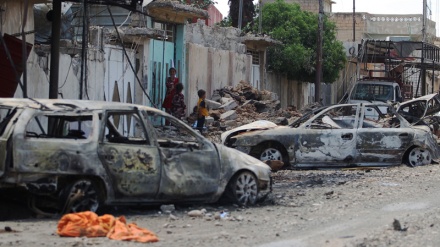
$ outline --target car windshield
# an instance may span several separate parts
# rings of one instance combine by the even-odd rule
[[[351,100],[357,100],[376,101],[380,101],[384,102],[389,101],[387,100],[393,101],[393,87],[392,85],[370,84],[358,83],[360,84],[355,85],[352,96]]]
[[[328,108],[328,106],[324,106],[315,109],[311,109],[308,111],[304,112],[302,117],[299,118],[289,125],[291,127],[296,128],[300,126],[300,125],[308,120],[312,117],[314,116],[323,110]]]

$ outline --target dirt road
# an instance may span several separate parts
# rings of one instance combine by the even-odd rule
[[[273,174],[274,182],[273,196],[256,207],[248,208],[240,208],[233,205],[198,205],[177,207],[171,214],[163,212],[158,208],[112,209],[106,212],[116,216],[125,215],[128,222],[133,222],[156,233],[161,241],[148,246],[221,246],[259,246],[263,247],[294,246],[424,246],[440,246],[440,239],[438,235],[440,231],[440,165],[432,165],[422,167],[412,168],[404,166],[378,170],[352,170],[280,171]],[[29,217],[21,220],[8,220],[0,222],[0,246],[139,246],[143,244],[117,241],[102,238],[63,238],[56,235],[57,219],[49,219]],[[201,217],[188,217],[188,211],[206,209],[205,215]],[[221,211],[225,217],[218,219]]]

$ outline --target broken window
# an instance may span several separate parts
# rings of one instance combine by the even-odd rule
[[[351,105],[347,106],[343,106],[332,108],[327,110],[321,114],[317,118],[312,121],[311,128],[316,129],[353,129],[355,125],[356,120],[357,106],[355,105]]]
[[[392,101],[394,97],[393,93],[394,93],[392,85],[370,84],[358,84],[355,86],[354,93],[352,99],[355,100],[381,101],[386,102],[386,101],[391,100]]]
[[[26,137],[33,138],[55,138],[78,139],[86,139],[90,137],[92,133],[92,122],[93,118],[92,115],[68,116],[70,115],[47,115],[41,114],[39,115],[35,115],[29,122],[26,127]]]
[[[440,111],[440,103],[438,98],[436,97],[434,97],[428,101],[427,109],[426,114],[427,115],[429,115],[437,113]]]
[[[7,107],[3,108],[4,107],[0,108],[0,135],[2,135],[3,134],[5,129],[10,120],[14,115],[16,113],[16,109],[12,109]]]
[[[419,100],[421,101],[416,101],[410,104],[405,105],[405,106],[400,108],[398,112],[400,114],[410,123],[414,123],[420,120],[424,115],[426,107],[426,101]]]
[[[145,144],[149,145],[150,143],[149,139],[142,120],[136,112],[108,112],[106,120],[105,135],[104,142],[120,143],[133,144]]]
[[[182,124],[172,117],[164,116],[154,112],[149,112],[145,115],[149,121],[153,126],[157,136],[158,144],[162,147],[175,147],[184,145],[186,146],[190,145],[193,147],[198,147],[198,141],[197,134],[188,126]]]
[[[365,107],[365,114],[363,115],[362,124],[362,128],[396,128],[400,127],[400,120],[396,118],[393,112],[392,110],[391,112],[390,106],[382,106],[378,107],[369,106]]]

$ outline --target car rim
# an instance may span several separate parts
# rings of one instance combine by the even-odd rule
[[[267,148],[262,152],[260,156],[260,160],[264,161],[267,160],[278,160],[282,161],[282,155],[280,151],[274,148]]]
[[[237,198],[237,201],[242,205],[255,204],[257,198],[258,190],[257,183],[256,179],[254,175],[248,172],[243,172],[245,173],[242,173],[237,177],[235,189],[235,194]]]
[[[76,212],[89,211],[96,212],[97,208],[98,208],[99,204],[98,192],[96,191],[95,187],[91,181],[87,180],[79,180],[74,183],[71,188],[68,195],[64,212]]]
[[[412,166],[416,166],[427,165],[431,163],[431,157],[429,151],[425,149],[421,148],[417,147],[419,148],[415,148],[409,153],[408,160],[410,165]]]

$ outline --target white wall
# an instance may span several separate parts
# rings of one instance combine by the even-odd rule
[[[197,92],[200,88],[207,92],[207,99],[211,96],[214,90],[222,88],[226,86],[235,86],[242,80],[250,80],[252,58],[250,55],[240,54],[231,51],[212,48],[190,43],[187,43],[187,76],[188,88],[185,89],[185,97],[186,97],[188,113],[192,111],[193,107],[196,106],[198,98]]]

